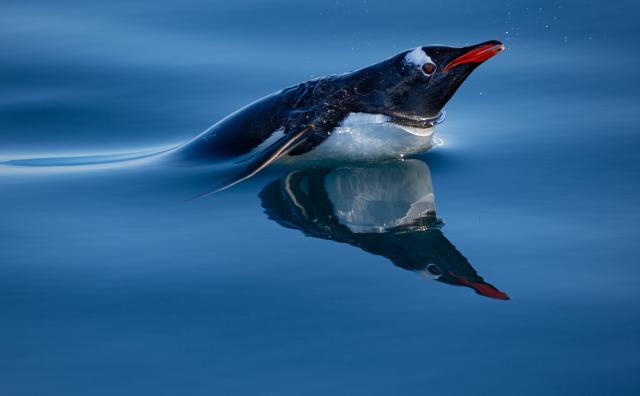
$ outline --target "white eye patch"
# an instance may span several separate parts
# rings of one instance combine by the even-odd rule
[[[416,65],[422,68],[423,65],[427,63],[435,64],[431,58],[423,51],[421,47],[418,47],[413,50],[407,53],[405,57],[405,60],[407,63]]]

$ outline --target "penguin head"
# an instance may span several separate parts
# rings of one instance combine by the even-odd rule
[[[464,81],[481,63],[494,56],[504,49],[504,45],[499,41],[493,40],[475,45],[461,48],[438,46],[427,46],[405,51],[387,60],[353,73],[356,78],[355,91],[358,97],[359,110],[363,112],[386,114],[402,123],[437,118],[446,104]]]

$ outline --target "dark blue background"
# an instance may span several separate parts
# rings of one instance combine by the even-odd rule
[[[273,170],[225,193],[187,204],[183,200],[212,182],[206,174],[128,169],[35,171],[0,170],[0,393],[4,395],[349,395],[480,394],[503,395],[628,395],[640,392],[640,310],[638,224],[640,57],[637,50],[639,6],[633,1],[511,1],[489,2],[445,1],[222,1],[6,1],[0,5],[0,159],[133,150],[170,145],[189,139],[221,117],[256,98],[308,78],[359,68],[414,46],[435,43],[459,45],[502,39],[509,49],[479,68],[447,106],[448,119],[436,132],[446,143],[423,157],[431,168],[439,216],[447,222],[444,233],[486,279],[512,296],[508,302],[485,299],[468,290],[427,281],[353,247],[310,238],[266,219],[256,193],[276,175]]]

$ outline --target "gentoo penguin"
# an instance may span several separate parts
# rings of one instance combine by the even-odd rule
[[[436,217],[434,197],[429,169],[425,161],[410,159],[326,168],[307,169],[294,171],[266,185],[260,193],[262,204],[268,217],[285,227],[302,231],[306,236],[350,244],[372,254],[386,257],[397,266],[443,283],[471,288],[481,295],[492,298],[505,300],[509,299],[508,295],[483,280],[468,261],[442,233],[443,222]]]
[[[365,161],[402,157],[424,151],[430,147],[434,126],[442,120],[442,109],[463,82],[478,65],[505,49],[500,41],[489,41],[479,44],[461,48],[438,46],[426,46],[408,50],[381,62],[350,73],[311,80],[285,89],[263,98],[233,113],[215,124],[198,136],[164,156],[182,162],[241,161],[244,169],[217,187],[217,192],[250,177],[281,157],[296,158],[322,161],[331,159]]]

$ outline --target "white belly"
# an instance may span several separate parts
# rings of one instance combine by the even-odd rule
[[[416,128],[397,125],[387,121],[387,116],[361,113],[351,113],[342,123],[339,127],[335,128],[330,137],[308,153],[294,157],[288,156],[284,161],[337,161],[341,162],[360,161],[372,161],[384,159],[400,158],[426,151],[432,146],[434,128]]]

